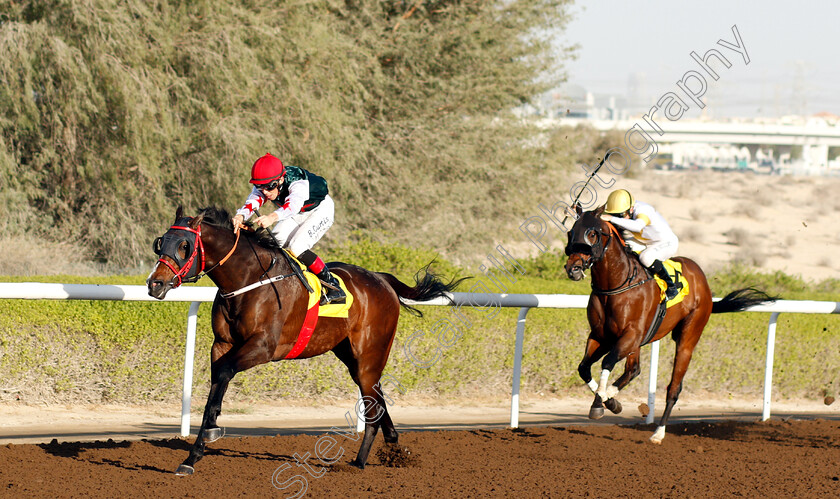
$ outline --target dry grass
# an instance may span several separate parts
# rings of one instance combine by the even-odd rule
[[[747,201],[743,201],[737,205],[735,209],[735,214],[748,218],[752,220],[759,220],[761,211],[759,206],[754,202]]]
[[[692,225],[683,229],[679,237],[683,240],[702,243],[704,238],[704,234],[702,230],[696,226]]]
[[[99,268],[88,260],[84,249],[71,243],[58,243],[26,236],[3,236],[0,240],[3,256],[0,260],[0,275],[32,276],[41,275],[53,275],[66,274],[84,276],[95,276],[102,275]]]
[[[754,238],[747,230],[737,227],[731,229],[724,233],[727,238],[727,242],[730,244],[741,247],[753,245]]]
[[[751,267],[763,267],[767,261],[768,256],[760,250],[754,245],[741,247],[733,257],[734,262],[747,265]]]
[[[689,214],[692,220],[697,221],[705,220],[707,221],[711,221],[712,217],[706,214],[706,210],[705,209],[695,206],[689,210]]]
[[[773,192],[765,190],[757,191],[753,199],[760,206],[768,207],[772,206],[779,201],[778,197],[778,193]]]

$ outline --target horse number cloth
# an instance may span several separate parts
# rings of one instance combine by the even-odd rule
[[[689,287],[688,282],[682,273],[682,264],[678,262],[669,259],[663,262],[663,265],[668,272],[674,282],[678,281],[682,284],[682,288],[677,296],[675,297],[667,303],[667,309],[681,302],[689,293]],[[665,299],[665,292],[667,288],[667,284],[662,279],[655,275],[655,279],[661,290],[661,299]]]
[[[353,297],[343,280],[340,276],[335,276],[346,295],[345,303],[333,304],[329,304],[322,307],[319,305],[322,292],[322,285],[320,280],[315,275],[308,271],[303,272],[314,292],[310,293],[307,307],[308,309],[302,328],[294,345],[291,351],[287,354],[286,359],[294,359],[305,349],[314,332],[319,317],[326,317],[347,318],[349,315],[349,309],[353,302]]]

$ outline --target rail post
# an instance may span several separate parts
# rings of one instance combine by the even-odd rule
[[[764,390],[762,421],[767,421],[770,417],[770,413],[772,386],[772,378],[775,337],[777,320],[780,312],[771,313],[768,327],[766,357],[765,369]]]
[[[510,428],[518,428],[519,420],[519,395],[521,379],[521,369],[523,352],[524,336],[524,332],[527,314],[531,307],[521,307],[519,313],[517,321],[515,347],[515,354],[511,398],[511,407]]]
[[[193,372],[197,323],[197,314],[201,302],[195,301],[191,303],[188,314],[184,367],[181,420],[181,437],[187,437],[190,433],[190,420],[191,394],[193,378]]]
[[[659,353],[659,340],[658,340],[651,343],[651,349],[649,375],[648,404],[649,411],[646,417],[645,422],[648,424],[653,423],[655,416],[655,403],[657,384]]]

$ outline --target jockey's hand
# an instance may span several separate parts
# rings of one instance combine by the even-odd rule
[[[236,235],[240,229],[243,225],[244,221],[244,217],[240,214],[238,214],[233,217],[231,221],[233,225],[233,231]]]
[[[261,227],[267,228],[279,221],[279,216],[275,213],[270,213],[270,214],[258,217],[254,222],[257,225]]]
[[[611,222],[613,218],[613,216],[609,214],[604,213],[599,217],[603,220],[609,222]]]

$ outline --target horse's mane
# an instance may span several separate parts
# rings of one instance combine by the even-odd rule
[[[204,215],[203,221],[208,224],[219,228],[231,231],[233,230],[230,213],[225,209],[214,206],[210,206],[200,210],[199,213]],[[263,228],[257,228],[254,232],[244,231],[245,237],[251,238],[263,247],[271,249],[278,249],[279,247],[269,231]]]
[[[200,210],[198,214],[203,214],[203,221],[214,226],[232,231],[233,227],[230,214],[226,209],[214,206],[210,206]]]

